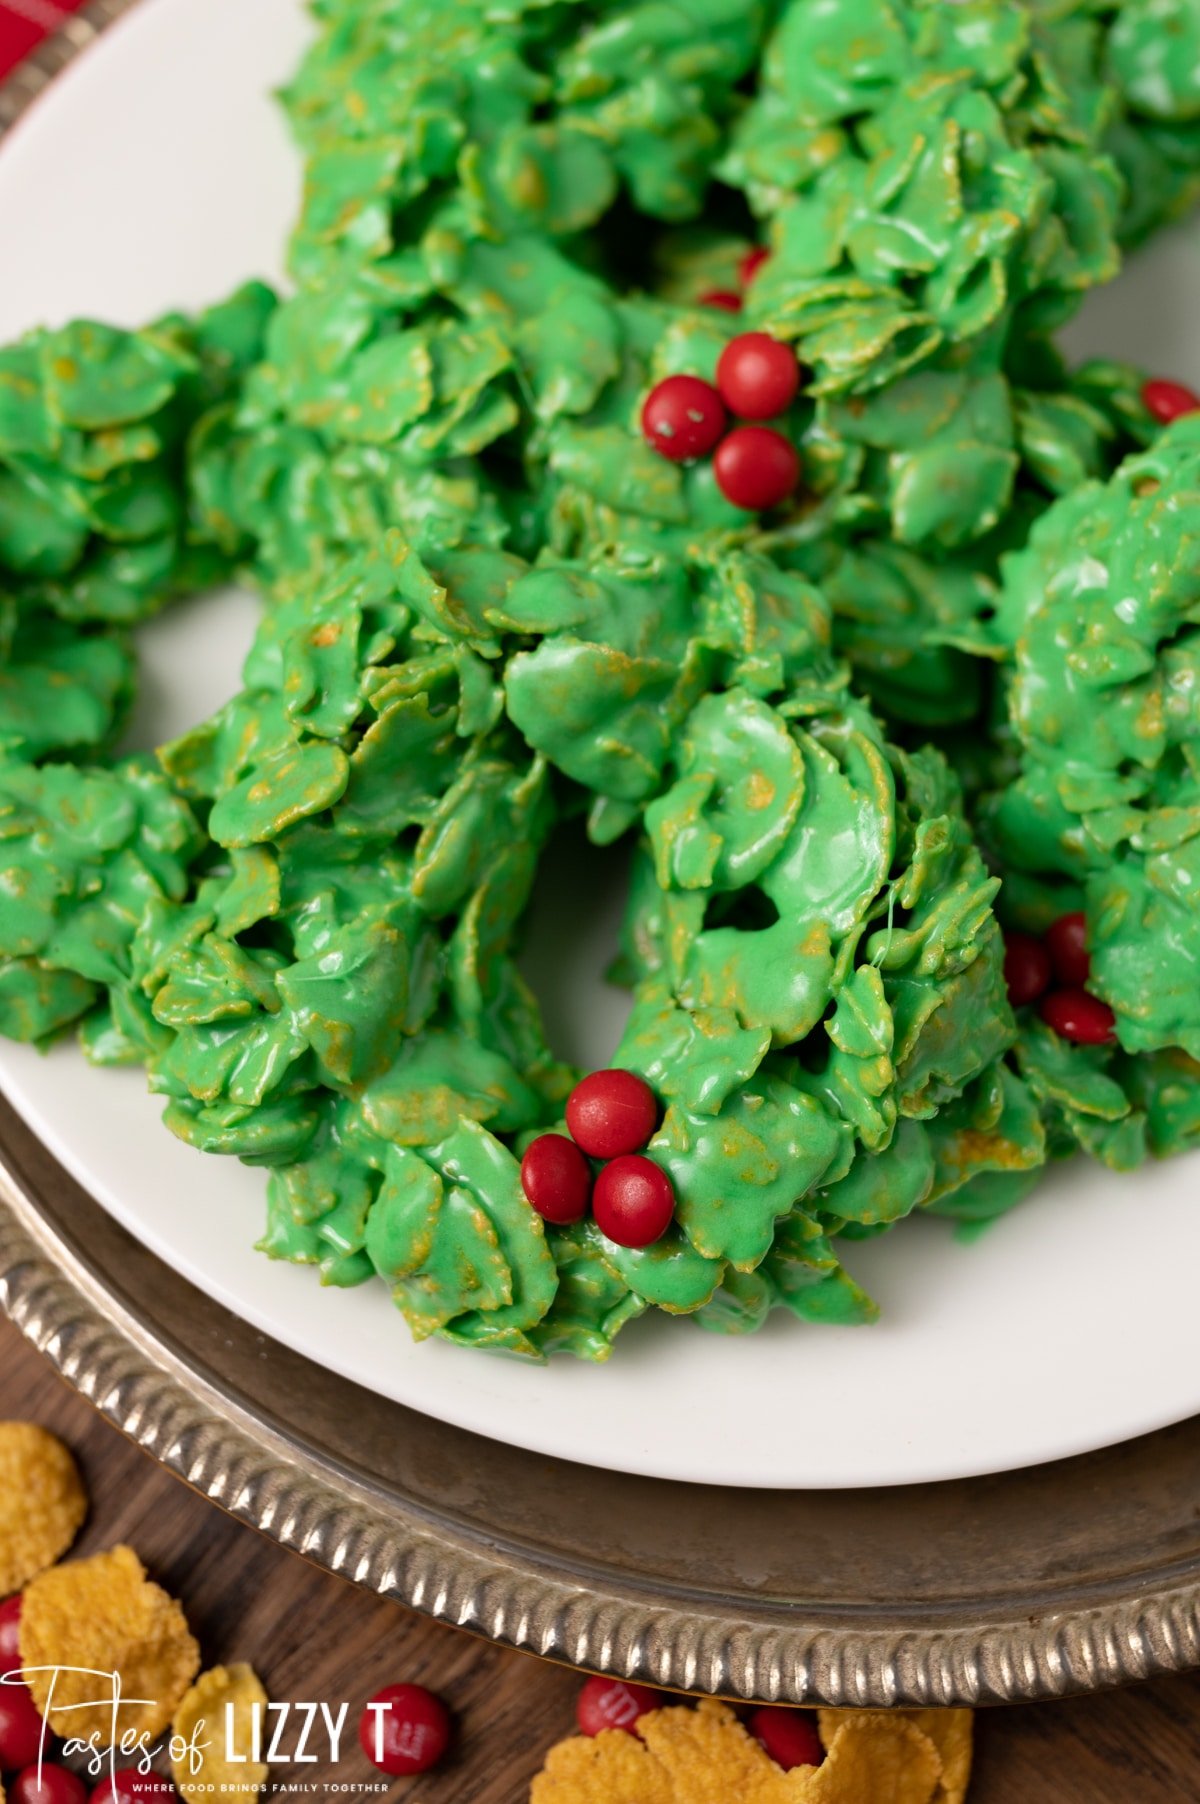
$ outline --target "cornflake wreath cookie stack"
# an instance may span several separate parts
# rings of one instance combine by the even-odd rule
[[[1117,1166],[1191,1143],[1196,1115],[1190,1017],[1167,972],[1196,906],[1166,869],[1188,837],[1187,533],[1175,523],[1190,481],[1186,424],[1160,440],[1163,388],[1116,364],[1067,370],[1049,335],[1135,240],[1186,202],[1200,168],[1200,112],[1186,55],[1156,65],[1158,6],[681,1],[678,5],[329,0],[286,103],[307,163],[289,299],[252,283],[206,313],[127,333],[84,321],[0,352],[0,821],[0,1028],[39,1042],[72,1025],[92,1060],[145,1066],[170,1128],[194,1146],[268,1167],[267,1253],[317,1266],[326,1284],[386,1281],[415,1333],[537,1357],[558,1349],[604,1359],[620,1326],[652,1306],[741,1333],[781,1306],[810,1321],[868,1320],[874,1308],[841,1266],[844,1248],[919,1208],[984,1221],[1024,1195],[1047,1159],[1080,1145]],[[548,840],[570,822],[632,864],[618,974],[632,991],[630,1020],[604,1074],[573,1071],[549,1044],[516,953]],[[236,696],[154,757],[118,752],[135,680],[135,624],[172,599],[240,569],[261,587],[264,613]],[[1164,535],[1159,610],[1115,628],[1124,591],[1097,577],[1089,645],[1064,649],[1052,600],[1082,541],[1137,568],[1143,533]],[[1113,742],[1080,772],[1070,726],[1044,704],[1078,681],[1110,692]],[[1181,44],[1196,19],[1176,0]]]

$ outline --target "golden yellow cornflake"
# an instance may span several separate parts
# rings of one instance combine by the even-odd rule
[[[906,1720],[926,1735],[933,1744],[941,1765],[940,1781],[933,1798],[933,1804],[963,1804],[970,1778],[973,1744],[973,1712],[969,1709],[930,1708],[897,1710],[884,1713],[823,1709],[818,1712],[819,1733],[827,1750],[838,1730],[846,1723],[867,1716],[886,1715],[887,1720]]]
[[[973,1749],[973,1712],[968,1709],[918,1709],[902,1712],[905,1717],[930,1738],[938,1753],[942,1768],[940,1783],[933,1804],[963,1804],[970,1779]]]
[[[74,1459],[62,1442],[41,1427],[27,1422],[0,1421],[0,1597],[14,1592],[52,1564],[69,1548],[87,1512],[87,1497]]]
[[[594,1737],[576,1736],[551,1748],[541,1772],[533,1779],[529,1804],[675,1804],[676,1794],[665,1772],[638,1738],[621,1730],[605,1729]]]
[[[693,1708],[675,1705],[640,1717],[636,1736],[608,1730],[593,1739],[580,1737],[558,1744],[533,1782],[529,1804],[962,1804],[970,1763],[971,1712],[921,1712],[821,1711],[819,1727],[828,1752],[821,1767],[802,1766],[785,1773],[749,1734],[726,1705],[706,1699]],[[938,1739],[923,1726],[926,1715],[944,1719],[931,1726]]]
[[[555,1747],[533,1783],[530,1804],[734,1804],[789,1804],[785,1777],[725,1705],[705,1700],[696,1707],[672,1706],[641,1716],[637,1735],[607,1729],[594,1738],[576,1737]]]
[[[930,1737],[898,1712],[832,1712],[839,1719],[829,1741],[826,1761],[818,1768],[798,1769],[788,1777],[802,1780],[791,1795],[798,1804],[933,1804],[941,1776],[941,1760]],[[832,1726],[822,1723],[822,1736]]]
[[[177,1788],[185,1800],[212,1804],[212,1799],[234,1799],[251,1804],[267,1781],[268,1767],[249,1757],[260,1746],[267,1694],[251,1665],[240,1663],[204,1672],[179,1703],[172,1726],[172,1767]]]
[[[748,1734],[728,1707],[712,1700],[702,1700],[695,1708],[671,1707],[642,1716],[637,1727],[648,1748],[668,1774],[673,1786],[672,1798],[694,1804],[729,1804],[730,1799],[774,1801],[782,1774],[758,1742]]]
[[[132,1730],[153,1737],[163,1732],[199,1667],[199,1651],[179,1604],[147,1577],[137,1555],[121,1545],[110,1552],[56,1567],[33,1580],[26,1588],[20,1624],[20,1651],[36,1704],[57,1734],[82,1738],[95,1735],[101,1745],[109,1745],[114,1732],[111,1674],[119,1673],[122,1704],[114,1722],[117,1735]]]

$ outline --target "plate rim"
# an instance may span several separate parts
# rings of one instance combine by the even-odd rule
[[[0,81],[0,137],[5,136],[59,73],[120,17],[138,4],[140,0],[90,0],[67,17]]]

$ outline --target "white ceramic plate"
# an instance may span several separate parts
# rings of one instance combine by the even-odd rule
[[[92,1071],[70,1045],[48,1054],[1,1045],[0,1085],[66,1165],[127,1228],[193,1281],[268,1334],[375,1391],[447,1421],[551,1455],[663,1477],[749,1486],[861,1486],[955,1477],[1049,1460],[1146,1432],[1200,1410],[1200,1312],[1194,1307],[1200,1231],[1195,1157],[1127,1178],[1080,1164],[1049,1179],[1034,1198],[969,1247],[956,1242],[948,1225],[923,1219],[849,1251],[849,1266],[882,1302],[884,1319],[873,1329],[810,1328],[779,1319],[748,1340],[718,1338],[661,1318],[632,1325],[603,1369],[559,1359],[544,1370],[410,1339],[381,1286],[320,1293],[311,1272],[271,1264],[251,1250],[262,1220],[263,1173],[193,1152],[164,1131],[139,1074]],[[297,201],[297,170],[268,93],[289,71],[305,33],[298,0],[145,0],[62,77],[0,150],[0,342],[36,323],[89,313],[133,325],[160,310],[212,301],[249,274],[279,275],[283,237]],[[622,1003],[598,978],[611,946],[616,895],[587,868],[568,864],[546,910],[537,978],[557,1043],[584,1062],[603,1064],[619,1032]],[[249,598],[233,593],[183,606],[147,629],[145,691],[134,730],[143,745],[191,724],[232,691],[254,616]],[[1076,348],[1143,358],[1152,343],[1164,373],[1199,378],[1200,244],[1177,233],[1093,304],[1076,331]],[[584,931],[567,956],[553,929],[557,917]]]

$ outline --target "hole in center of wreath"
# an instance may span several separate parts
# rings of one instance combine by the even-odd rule
[[[702,290],[713,288],[718,279],[717,262],[724,256],[731,287],[735,281],[732,245],[755,245],[762,239],[763,229],[741,192],[714,181],[707,190],[701,218],[675,225],[646,218],[627,194],[620,195],[594,229],[592,245],[572,247],[577,260],[586,257],[606,278],[617,297],[642,293],[693,306]]]
[[[633,836],[612,847],[597,847],[588,842],[582,818],[562,823],[553,834],[540,859],[535,890],[525,922],[517,964],[539,1000],[548,1043],[557,1055],[588,1071],[608,1066],[632,1006],[631,992],[608,981],[606,973],[618,954],[620,926],[629,889]]]

